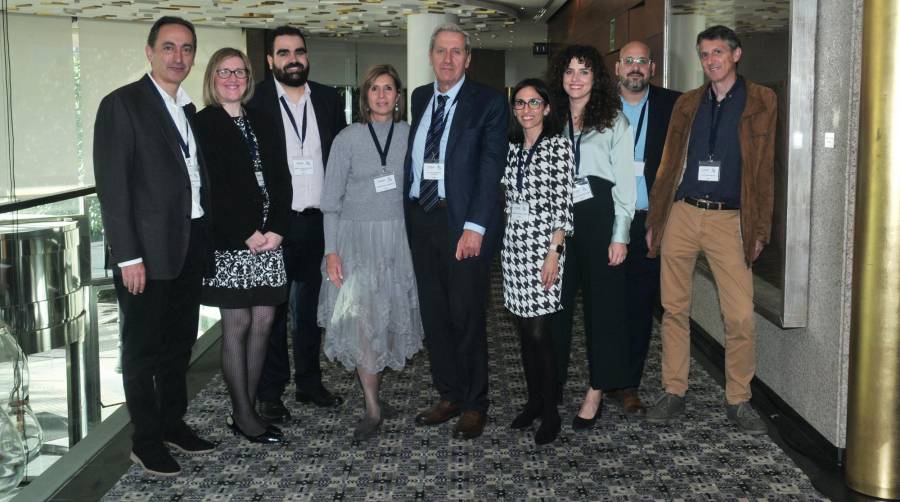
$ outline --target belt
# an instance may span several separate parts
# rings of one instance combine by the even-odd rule
[[[440,208],[447,208],[447,200],[446,198],[442,198],[440,199],[439,199],[435,207]],[[419,206],[419,198],[410,198],[411,202],[417,206]]]
[[[310,207],[305,209],[302,211],[291,210],[291,214],[295,216],[307,216],[322,215],[320,208],[314,208]]]
[[[699,208],[709,210],[737,210],[740,208],[727,205],[723,202],[710,201],[705,199],[698,199],[690,197],[685,197],[682,201]]]

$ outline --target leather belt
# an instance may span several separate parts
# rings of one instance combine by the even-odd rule
[[[709,210],[737,210],[740,208],[727,205],[723,202],[710,201],[705,199],[698,199],[690,197],[685,197],[682,201],[699,208]]]
[[[305,209],[302,211],[291,210],[291,214],[295,216],[307,216],[322,215],[320,208],[314,208],[310,207]]]

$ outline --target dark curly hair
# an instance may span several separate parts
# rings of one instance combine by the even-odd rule
[[[553,109],[562,123],[567,123],[570,115],[569,98],[563,87],[563,78],[570,61],[574,59],[592,70],[593,76],[592,90],[582,118],[582,130],[593,129],[602,131],[613,126],[616,115],[621,108],[621,103],[617,89],[617,82],[606,68],[602,58],[597,49],[591,46],[579,45],[571,45],[556,54],[550,66],[547,79],[551,88]]]

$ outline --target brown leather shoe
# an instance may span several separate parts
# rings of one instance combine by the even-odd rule
[[[647,410],[645,405],[642,402],[636,389],[631,388],[622,390],[622,408],[626,415],[640,416],[644,416]]]
[[[486,415],[477,411],[468,410],[462,413],[454,428],[453,437],[457,439],[473,439],[479,437],[483,432],[487,419]]]
[[[446,400],[441,400],[432,407],[416,415],[415,419],[415,423],[422,426],[433,425],[443,423],[459,415],[460,411],[458,406]]]

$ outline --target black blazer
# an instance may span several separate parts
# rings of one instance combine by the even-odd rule
[[[502,233],[502,202],[500,182],[505,168],[508,148],[507,132],[509,116],[509,106],[502,95],[489,87],[476,83],[467,78],[460,89],[456,108],[450,128],[445,155],[445,176],[444,183],[447,202],[448,224],[454,249],[467,221],[485,227],[486,231],[482,243],[482,252],[490,256]],[[404,199],[408,201],[412,180],[412,152],[414,139],[426,107],[434,94],[434,85],[430,83],[415,89],[411,97],[412,123],[410,130],[404,173]]]
[[[262,232],[271,231],[284,236],[287,230],[292,195],[290,175],[285,157],[278,147],[277,125],[256,110],[246,110],[245,119],[249,121],[259,145],[259,152],[263,167],[263,176],[270,199],[269,213],[265,226],[262,221],[263,201],[254,172],[251,152],[241,132],[226,111],[221,106],[208,106],[197,114],[195,124],[198,141],[204,152],[211,186],[211,208],[217,216],[212,227],[212,236],[215,249],[247,249],[245,242],[257,229]]]
[[[343,104],[334,88],[311,81],[309,81],[310,97],[316,117],[316,121],[320,136],[323,159],[323,165],[327,166],[330,149],[334,138],[340,130],[346,127],[346,121]],[[271,76],[257,85],[253,96],[246,106],[250,109],[254,109],[266,115],[279,126],[276,131],[280,146],[280,151],[286,162],[287,155],[286,148],[285,130],[281,116],[281,107],[276,90],[274,77]]]
[[[669,122],[674,105],[681,93],[664,88],[651,85],[649,87],[647,130],[645,145],[645,158],[644,175],[648,193],[652,190],[652,186],[655,180],[665,143]]]
[[[115,264],[142,257],[148,279],[167,280],[176,278],[181,272],[189,245],[191,226],[191,185],[183,155],[179,145],[178,132],[152,80],[146,75],[138,81],[115,90],[101,101],[95,122],[93,155],[95,180],[112,267],[115,272],[120,271]],[[209,201],[209,179],[201,149],[197,147],[198,164],[201,176],[201,204],[208,219],[212,218]],[[194,105],[188,105],[184,108],[193,130],[195,114]]]

